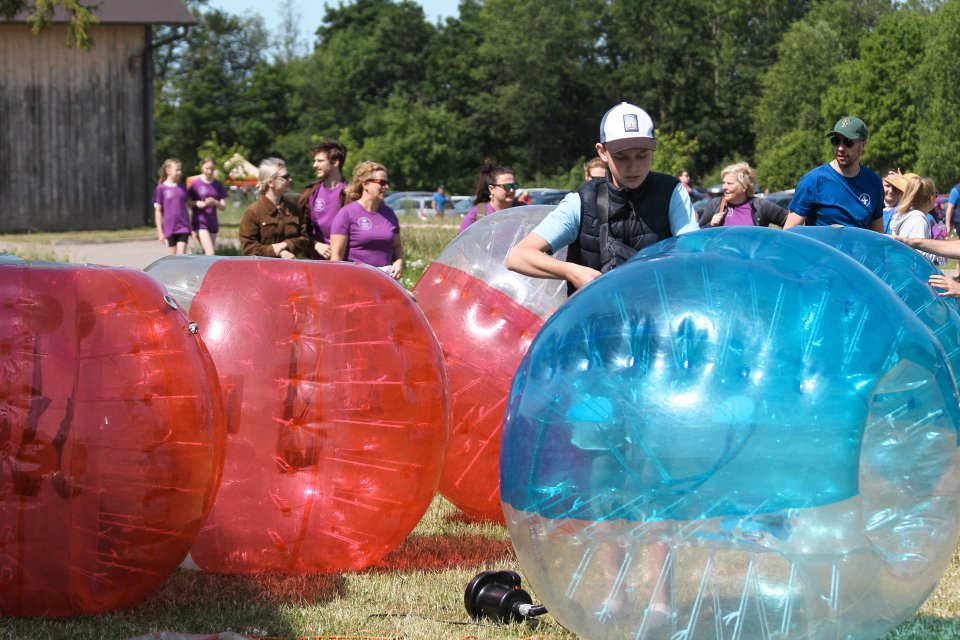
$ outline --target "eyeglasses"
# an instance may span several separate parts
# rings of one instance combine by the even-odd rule
[[[520,186],[518,182],[514,182],[512,183],[497,184],[493,186],[498,186],[502,188],[506,191],[516,190]]]
[[[851,148],[858,141],[851,140],[843,136],[834,135],[829,138],[829,140],[832,146],[835,147],[841,144],[846,148]]]
[[[275,179],[281,179],[290,182],[292,182],[292,177],[288,172],[287,174],[279,175],[275,176]]]
[[[382,187],[389,187],[390,183],[390,181],[386,179],[369,179],[365,182],[372,182]]]

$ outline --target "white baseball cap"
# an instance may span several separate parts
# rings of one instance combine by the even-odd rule
[[[600,126],[600,142],[610,152],[617,152],[631,148],[641,148],[655,150],[657,146],[655,138],[653,120],[643,109],[626,102],[622,102],[608,111],[603,117]]]

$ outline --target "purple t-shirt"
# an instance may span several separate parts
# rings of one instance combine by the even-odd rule
[[[156,188],[153,200],[155,204],[160,204],[162,208],[162,227],[164,236],[168,238],[176,234],[190,234],[190,222],[186,205],[188,198],[187,191],[181,183],[173,186],[161,183]]]
[[[461,233],[467,228],[477,221],[478,217],[482,217],[493,212],[492,207],[488,201],[483,203],[477,204],[470,208],[464,217],[458,230],[458,233]],[[478,209],[482,207],[483,213],[479,214]]]
[[[738,205],[727,205],[727,212],[724,218],[723,226],[754,226],[754,221],[751,210],[750,199]]]
[[[188,195],[190,199],[196,202],[204,201],[207,197],[212,197],[219,201],[225,199],[227,194],[223,184],[217,180],[207,183],[202,178],[198,178],[193,181],[188,189]],[[217,233],[219,229],[217,213],[217,207],[194,207],[192,217],[192,227],[194,231],[205,229],[212,233]]]
[[[348,236],[346,259],[379,267],[387,266],[393,263],[393,247],[394,239],[400,232],[399,222],[392,208],[382,204],[376,212],[368,212],[357,200],[341,208],[334,219],[331,228],[331,234]]]
[[[317,190],[310,196],[310,215],[313,222],[311,231],[312,239],[329,244],[332,225],[340,208],[340,201],[341,193],[346,183],[342,181],[330,190],[321,184]]]

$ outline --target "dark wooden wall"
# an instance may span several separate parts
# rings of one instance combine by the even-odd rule
[[[90,28],[95,44],[89,52],[66,46],[65,26],[55,25],[36,37],[27,25],[0,23],[0,231],[122,228],[143,225],[152,209],[150,202],[155,181],[149,138],[149,105],[145,104],[145,74],[143,53],[147,34],[145,25],[101,25]]]

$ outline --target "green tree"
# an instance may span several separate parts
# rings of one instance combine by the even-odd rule
[[[830,122],[846,114],[856,115],[868,123],[869,139],[862,161],[878,171],[886,167],[902,167],[904,171],[913,170],[917,165],[918,134],[925,108],[927,90],[917,82],[917,71],[923,58],[931,19],[929,15],[905,8],[884,16],[860,41],[858,58],[841,63],[837,71],[837,81],[826,89],[822,102],[822,121]]]
[[[918,75],[922,91],[927,97],[926,106],[917,130],[917,138],[920,148],[917,160],[917,171],[932,178],[943,189],[956,183],[960,174],[960,153],[957,148],[960,143],[960,120],[955,116],[960,102],[960,68],[955,62],[960,54],[960,0],[947,0],[931,18],[931,26],[926,35],[926,49]]]
[[[394,188],[403,190],[420,189],[444,183],[453,190],[467,191],[472,186],[464,175],[449,175],[449,167],[454,166],[459,149],[456,143],[457,118],[442,105],[428,106],[414,102],[402,95],[390,98],[386,107],[370,115],[363,125],[363,130],[375,132],[365,138],[362,144],[348,155],[349,169],[362,160],[372,160],[384,164],[387,168]]]
[[[649,111],[659,128],[665,132],[683,131],[700,142],[688,169],[702,174],[724,158],[750,158],[754,153],[755,135],[750,116],[761,95],[761,75],[774,62],[775,45],[787,28],[807,11],[809,2],[786,3],[775,0],[682,0],[675,2],[611,3],[603,19],[607,36],[603,41],[612,70],[610,98],[631,100]]]
[[[83,5],[77,0],[0,0],[0,16],[8,20],[14,18],[18,13],[28,10],[27,21],[32,27],[34,34],[38,34],[52,23],[55,10],[59,7],[63,8],[69,15],[67,30],[67,46],[77,46],[84,49],[88,49],[93,45],[93,41],[89,34],[89,27],[99,23],[95,14],[98,7]]]
[[[268,119],[275,116],[274,110],[265,109],[272,94],[266,93],[263,100],[251,101],[245,93],[253,80],[255,70],[263,61],[261,52],[267,44],[266,31],[260,17],[237,17],[218,10],[197,14],[198,25],[190,30],[186,38],[175,46],[167,56],[157,56],[156,65],[168,65],[157,70],[155,87],[156,145],[158,163],[164,157],[192,158],[202,142],[213,137],[226,145],[243,143],[240,131],[253,119]]]
[[[335,7],[327,5],[323,24],[317,31],[318,43],[296,84],[302,106],[301,124],[306,133],[342,128],[358,129],[371,113],[385,107],[390,97],[396,95],[416,96],[424,73],[424,53],[428,48],[434,29],[425,19],[422,8],[412,0],[357,0],[352,3]]]
[[[838,82],[839,69],[845,62],[858,56],[860,40],[883,14],[891,10],[889,0],[823,0],[814,5],[804,18],[792,24],[776,48],[777,60],[764,74],[761,80],[762,91],[760,100],[753,113],[753,126],[757,133],[756,152],[757,170],[772,190],[793,187],[803,174],[829,157],[829,149],[822,135],[844,113],[823,115],[822,98],[829,88]]]

